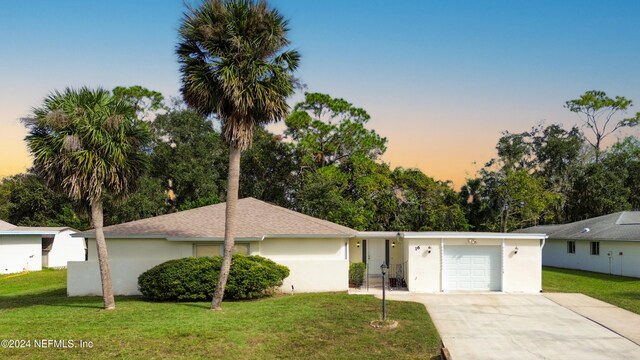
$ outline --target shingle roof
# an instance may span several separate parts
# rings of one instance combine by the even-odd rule
[[[0,231],[3,230],[10,230],[16,228],[16,226],[7,222],[0,220]]]
[[[236,238],[261,238],[266,235],[356,235],[356,231],[347,227],[309,216],[261,201],[254,198],[246,198],[238,200]],[[105,236],[110,237],[143,236],[148,237],[157,236],[163,238],[223,238],[225,225],[225,203],[212,205],[106,227],[104,228]],[[95,237],[94,230],[74,234],[74,236]]]
[[[26,235],[42,232],[44,234],[50,234],[53,232],[59,232],[64,230],[68,230],[77,231],[77,230],[67,227],[37,227],[17,226],[4,221],[0,220],[0,232],[11,234],[15,233],[20,234],[30,233]]]
[[[526,233],[546,233],[550,239],[577,240],[609,240],[640,241],[640,211],[625,211],[602,216],[567,224],[559,225],[548,225],[536,226],[516,231]]]

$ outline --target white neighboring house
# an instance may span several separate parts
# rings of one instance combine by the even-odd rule
[[[70,235],[77,231],[67,227],[30,227],[16,226],[0,220],[0,274],[7,274],[25,271],[38,271],[45,267],[52,267],[59,268],[66,267],[68,261],[85,261],[86,252],[85,241],[80,238],[74,238]]]
[[[542,225],[520,230],[521,233],[531,232],[548,234],[548,240],[542,254],[543,265],[562,268],[575,269],[634,277],[640,277],[640,211],[624,211],[567,224],[559,225]]]
[[[235,252],[266,257],[290,268],[290,276],[285,280],[281,290],[301,292],[346,291],[349,286],[349,263],[367,262],[366,286],[381,285],[380,264],[389,264],[390,285],[416,292],[467,291],[497,291],[535,293],[541,291],[541,249],[544,244],[544,234],[515,234],[456,232],[362,232],[250,198],[239,199]],[[139,295],[137,280],[141,273],[165,261],[184,257],[223,255],[225,203],[223,203],[116,225],[104,227],[115,295]],[[67,289],[69,296],[101,295],[101,288],[95,243],[95,232],[89,231],[72,235],[76,237],[86,237],[88,242],[88,262],[69,262]]]

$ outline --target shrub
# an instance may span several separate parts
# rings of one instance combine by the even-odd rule
[[[355,263],[351,263],[349,270],[349,280],[350,286],[359,288],[363,285],[366,269],[366,264],[362,262]]]
[[[138,287],[144,296],[152,300],[163,301],[171,300],[188,301],[211,300],[215,290],[222,261],[222,257],[190,257],[168,261],[151,268],[138,277]],[[224,297],[229,300],[250,299],[266,296],[271,294],[275,288],[281,286],[283,281],[289,274],[289,269],[270,260],[259,256],[247,256],[238,254],[233,256],[231,268],[226,287]]]

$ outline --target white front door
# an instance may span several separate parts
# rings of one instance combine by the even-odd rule
[[[476,291],[501,291],[501,246],[448,246],[444,245],[444,252],[443,277],[443,291],[467,290]]]
[[[381,274],[380,267],[385,261],[385,239],[374,239],[367,241],[368,251],[368,257],[367,261],[371,274]]]

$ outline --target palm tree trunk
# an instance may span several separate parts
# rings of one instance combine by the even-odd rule
[[[99,266],[101,279],[104,307],[105,310],[111,310],[115,309],[115,302],[112,287],[112,283],[106,244],[103,229],[103,209],[101,200],[96,200],[91,202],[91,219],[96,232],[96,242]]]
[[[228,180],[225,217],[225,228],[224,251],[223,259],[220,271],[217,286],[213,298],[210,310],[221,310],[221,305],[230,269],[232,257],[232,252],[235,240],[236,219],[239,185],[240,163],[241,150],[232,144],[230,147]]]

